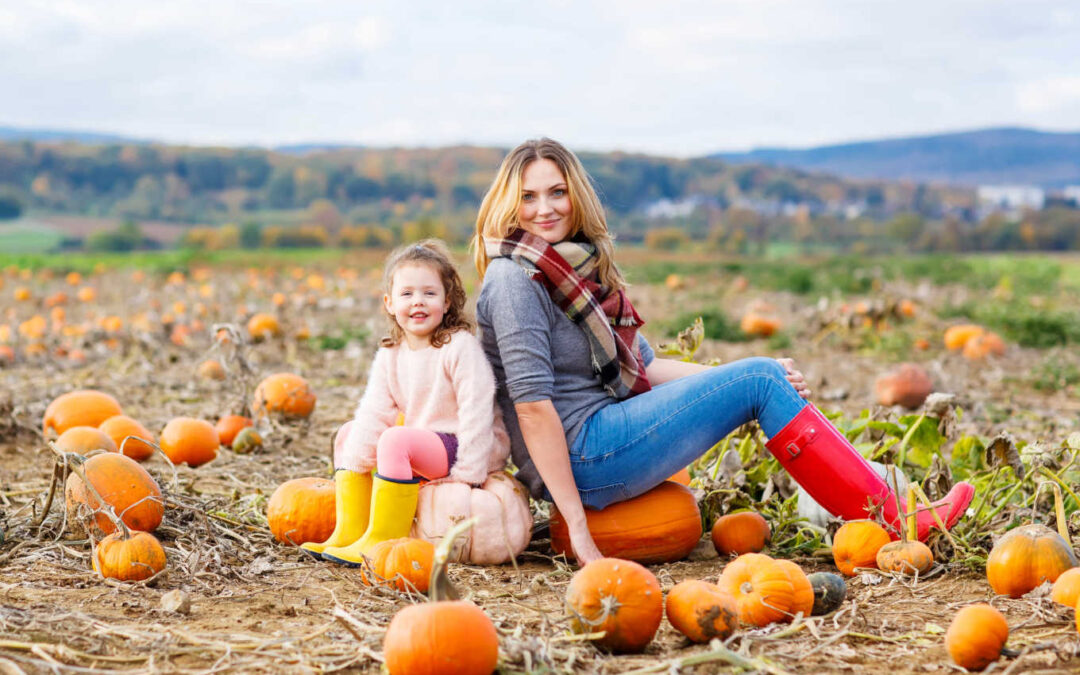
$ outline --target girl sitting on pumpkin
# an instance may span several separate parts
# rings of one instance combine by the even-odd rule
[[[444,477],[479,487],[491,472],[504,469],[509,453],[509,439],[496,403],[494,374],[464,312],[466,292],[443,242],[427,240],[395,250],[387,261],[384,272],[384,307],[390,322],[390,334],[382,339],[371,368],[367,385],[343,443],[334,443],[337,526],[327,542],[303,544],[302,548],[318,558],[357,566],[378,542],[408,535],[416,512],[420,476],[430,480]],[[404,418],[404,426],[394,426],[400,413]]]

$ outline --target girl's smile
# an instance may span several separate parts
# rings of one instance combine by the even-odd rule
[[[430,265],[411,263],[405,263],[394,271],[390,293],[384,296],[384,304],[387,312],[391,314],[404,333],[405,342],[412,349],[419,349],[430,345],[430,336],[441,324],[449,305],[439,273]]]

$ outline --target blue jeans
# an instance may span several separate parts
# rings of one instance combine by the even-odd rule
[[[807,403],[787,380],[785,368],[773,358],[753,357],[719,366],[657,386],[647,392],[602,408],[587,419],[570,449],[571,468],[584,506],[595,509],[642,494],[689,464],[735,429],[756,418],[767,436],[772,437],[790,421]]]

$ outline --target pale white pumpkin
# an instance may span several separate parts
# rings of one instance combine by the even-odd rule
[[[436,482],[422,486],[419,493],[416,517],[409,536],[427,540],[438,545],[446,531],[454,524],[471,517],[477,517],[477,523],[463,536],[458,539],[451,554],[450,561],[478,564],[497,564],[507,562],[521,553],[530,541],[533,522],[527,492],[523,485],[506,472],[495,472],[490,475],[479,489],[460,482]]]
[[[832,515],[821,506],[800,486],[798,492],[797,512],[799,516],[807,519],[811,524],[824,528],[831,522],[840,520]],[[905,492],[909,481],[902,471],[897,470],[896,477],[901,494]],[[887,469],[884,464],[874,461],[869,461],[876,472],[888,481],[887,474]]]

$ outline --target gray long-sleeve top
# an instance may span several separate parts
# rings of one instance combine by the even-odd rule
[[[498,400],[510,438],[512,460],[519,470],[517,476],[526,486],[534,498],[544,498],[544,485],[527,451],[514,408],[515,403],[551,400],[564,428],[568,446],[572,445],[586,419],[600,409],[617,401],[606,393],[592,368],[588,340],[583,330],[572,322],[552,300],[544,286],[531,279],[527,271],[509,258],[493,259],[486,272],[477,305],[477,322],[481,332],[481,344],[496,376]],[[637,340],[646,367],[655,359],[653,349],[639,332]]]

